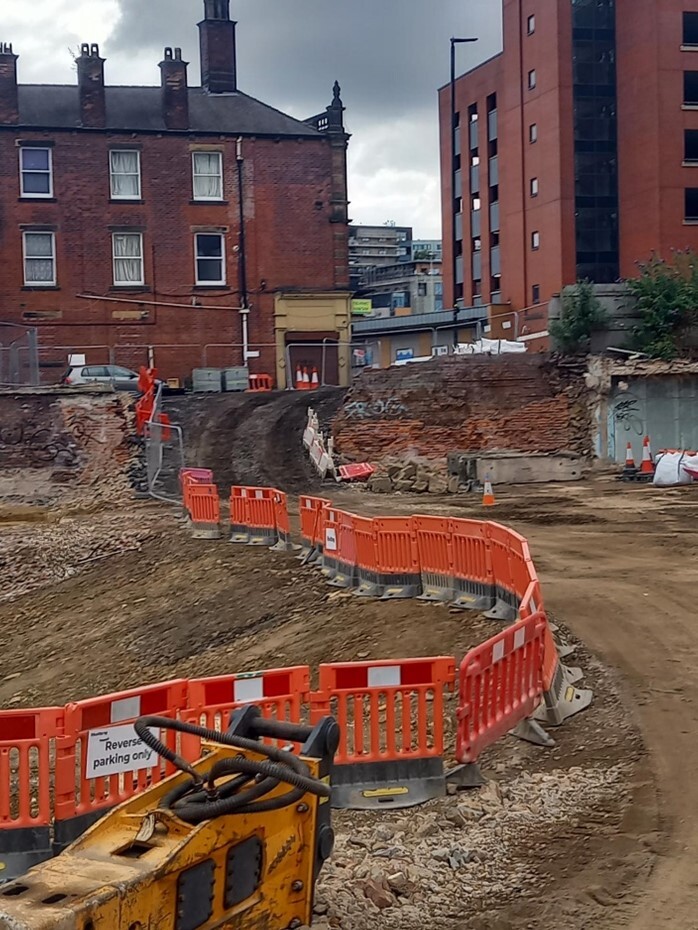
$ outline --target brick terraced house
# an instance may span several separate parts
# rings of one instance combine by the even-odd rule
[[[194,367],[242,365],[245,344],[250,371],[271,373],[284,388],[288,363],[324,364],[328,383],[347,383],[349,375],[349,298],[346,152],[348,142],[338,84],[327,110],[305,121],[296,120],[238,90],[236,67],[236,25],[230,18],[229,0],[205,0],[204,18],[200,23],[201,87],[188,86],[187,68],[179,49],[165,48],[159,86],[105,86],[103,60],[96,45],[83,45],[77,62],[78,86],[17,84],[17,56],[10,45],[0,45],[0,318],[38,328],[43,381],[56,380],[72,349],[94,364],[112,363],[133,367],[153,360],[163,377],[187,378]]]

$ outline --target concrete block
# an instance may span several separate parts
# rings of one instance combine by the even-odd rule
[[[484,454],[477,458],[477,478],[483,483],[489,475],[492,484],[520,484],[576,481],[584,478],[587,462],[583,457],[566,454],[529,454],[504,453],[488,455]]]

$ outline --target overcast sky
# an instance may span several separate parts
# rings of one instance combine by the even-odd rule
[[[301,119],[320,112],[330,102],[333,80],[340,80],[349,131],[354,135],[350,145],[350,214],[356,223],[382,223],[391,219],[400,225],[413,225],[417,237],[440,236],[437,87],[449,80],[449,36],[479,35],[479,43],[458,49],[460,72],[493,55],[500,47],[501,16],[499,0],[231,0],[231,13],[238,22],[238,78],[240,89]],[[20,82],[62,83],[76,80],[71,55],[82,42],[99,42],[106,61],[106,80],[113,84],[157,84],[163,46],[181,46],[190,66],[190,84],[199,83],[197,24],[202,14],[202,0],[0,0],[0,33],[19,55]]]

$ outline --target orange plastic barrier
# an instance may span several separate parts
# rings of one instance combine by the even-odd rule
[[[14,878],[53,854],[51,832],[52,812],[51,801],[52,775],[51,758],[56,739],[63,733],[64,709],[56,707],[33,710],[0,710],[0,880]]]
[[[464,519],[455,519],[450,521],[453,555],[454,591],[454,602],[456,606],[482,611],[490,610],[495,605],[495,583],[487,532],[489,524],[479,521]]]
[[[154,751],[145,746],[136,735],[132,725],[140,715],[155,715],[176,718],[187,704],[187,680],[174,680],[164,683],[86,700],[65,706],[64,735],[58,740],[55,764],[55,847],[57,851],[64,848],[100,817],[107,810],[162,779],[169,771]],[[167,730],[160,736],[170,748],[176,749],[176,732]]]
[[[475,763],[482,751],[532,714],[540,702],[543,691],[542,666],[545,635],[547,624],[541,612],[523,620],[474,649],[464,658],[459,670],[459,704],[457,714],[457,759],[463,763]]]
[[[188,490],[189,514],[195,538],[220,538],[220,505],[219,494],[217,486],[212,484],[190,484]]]
[[[179,482],[184,506],[187,511],[189,510],[189,489],[192,484],[213,484],[213,473],[210,469],[186,467],[180,470],[179,477]]]
[[[322,562],[322,572],[332,585],[343,588],[354,587],[357,575],[356,558],[356,541],[354,531],[354,514],[335,509],[330,506],[324,509],[323,513],[324,523],[324,536]]]
[[[273,380],[271,376],[267,374],[249,374],[249,384],[248,393],[263,392],[269,392],[273,390]]]
[[[276,544],[271,548],[277,551],[293,551],[298,548],[292,541],[289,515],[288,508],[288,498],[286,494],[275,489],[272,498],[277,539]]]
[[[301,495],[299,504],[300,510],[301,542],[301,559],[307,559],[313,551],[321,553],[323,546],[323,510],[331,504],[329,500],[321,498]]]
[[[516,619],[518,612],[519,599],[525,592],[527,585],[524,585],[518,598],[515,589],[511,564],[511,552],[513,532],[506,527],[493,523],[488,523],[487,532],[495,589],[495,604],[487,614],[489,618],[511,622]]]
[[[380,581],[377,569],[376,552],[376,531],[374,519],[354,515],[354,533],[356,549],[357,587],[354,593],[358,596],[364,596],[377,597],[383,595],[384,587]]]
[[[288,519],[287,499],[286,495],[274,488],[260,487],[243,487],[235,486],[231,488],[230,505],[231,541],[236,543],[269,547],[289,551],[292,547],[290,537],[290,525]]]
[[[316,721],[325,714],[334,714],[340,727],[340,741],[332,776],[334,807],[365,809],[389,804],[395,807],[411,806],[444,793],[443,755],[444,751],[444,690],[454,690],[455,664],[452,657],[436,657],[385,661],[330,664],[320,666],[318,691],[310,695],[312,720]]]
[[[183,720],[221,731],[227,729],[229,717],[232,711],[246,704],[253,703],[260,708],[264,716],[280,720],[296,722],[301,720],[310,689],[310,670],[307,665],[286,668],[190,680],[189,684],[188,705],[181,715]],[[184,757],[192,762],[200,756],[200,742],[198,738],[184,735],[180,746]]]
[[[388,517],[374,519],[375,530],[376,568],[380,581],[384,588],[381,599],[406,598],[414,597],[421,592],[421,577],[413,517]]]
[[[422,592],[419,598],[423,600],[445,602],[453,600],[454,594],[454,582],[452,536],[449,519],[431,516],[417,516],[413,518],[416,537],[419,563],[421,574]]]

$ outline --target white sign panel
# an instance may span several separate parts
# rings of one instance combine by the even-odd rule
[[[88,732],[86,768],[86,778],[93,778],[116,775],[153,767],[158,764],[158,756],[137,736],[132,723]],[[151,728],[152,735],[159,736],[157,729]]]
[[[325,548],[329,551],[337,551],[337,542],[336,531],[333,529],[327,529],[325,536]]]

